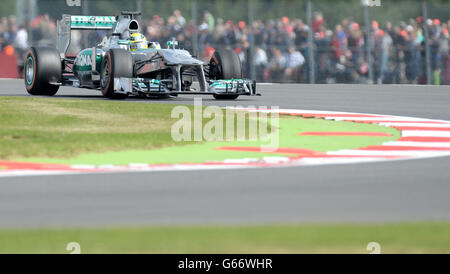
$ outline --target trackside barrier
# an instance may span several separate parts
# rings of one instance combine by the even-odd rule
[[[19,78],[18,66],[17,61],[17,56],[15,55],[8,55],[2,52],[0,54],[0,78]]]

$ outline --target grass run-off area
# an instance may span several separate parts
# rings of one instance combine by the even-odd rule
[[[369,242],[376,242],[380,244],[382,253],[450,253],[450,223],[406,223],[404,224],[313,224],[291,225],[239,226],[170,227],[114,228],[64,229],[0,230],[0,253],[69,253],[66,249],[68,242],[76,242],[80,244],[82,253],[370,253],[366,249]]]
[[[170,117],[175,104],[152,104],[125,101],[81,100],[22,97],[0,97],[0,160],[8,160],[73,164],[114,164],[147,163],[151,164],[216,161],[246,157],[261,158],[265,156],[287,156],[282,154],[217,150],[218,147],[229,146],[259,146],[264,143],[260,140],[196,142],[192,141],[175,142],[171,135],[172,125],[180,119]],[[321,151],[356,148],[369,145],[376,145],[399,138],[399,131],[378,125],[331,121],[320,119],[280,116],[278,128],[279,138],[279,147],[288,148],[300,148]],[[393,135],[388,137],[308,136],[297,136],[304,131],[357,131],[384,132]],[[202,118],[204,126],[211,119]],[[269,118],[269,127],[275,130]],[[247,130],[250,118],[246,117]],[[222,119],[226,120],[226,115],[224,111]],[[187,106],[191,109],[193,114],[193,106]],[[235,127],[238,118],[234,121]]]

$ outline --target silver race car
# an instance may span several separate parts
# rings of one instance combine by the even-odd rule
[[[122,12],[120,16],[83,16],[63,15],[61,20],[57,22],[58,35],[56,48],[40,47],[32,47],[25,57],[25,85],[28,92],[33,95],[44,95],[51,96],[57,93],[59,86],[69,86],[101,90],[104,97],[115,99],[122,99],[130,95],[145,97],[154,97],[175,96],[181,94],[211,94],[217,99],[233,100],[242,95],[256,95],[256,81],[243,79],[242,67],[236,52],[229,50],[216,50],[208,64],[193,57],[188,51],[177,48],[178,43],[174,40],[167,42],[167,49],[162,49],[158,42],[148,42],[140,32],[140,27],[136,18],[141,13],[133,12]],[[75,57],[66,56],[71,40],[71,30],[107,30],[112,31],[111,37],[105,37],[101,43],[94,47],[82,50]],[[192,87],[194,82],[198,82],[197,88]]]

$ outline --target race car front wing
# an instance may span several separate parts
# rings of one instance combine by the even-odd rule
[[[191,88],[189,91],[178,91],[170,90],[164,82],[156,79],[134,78],[120,78],[115,80],[115,91],[121,93],[129,93],[139,95],[156,96],[167,95],[190,94],[196,94],[203,95],[208,94],[212,95],[214,94],[221,95],[228,94],[252,96],[259,95],[256,91],[256,81],[252,80],[244,79],[220,80],[208,80],[207,82],[208,86],[206,91],[197,91]]]

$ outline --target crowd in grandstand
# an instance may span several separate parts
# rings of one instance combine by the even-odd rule
[[[50,19],[48,15],[42,15],[31,21],[29,28],[24,24],[17,24],[17,20],[15,16],[3,17],[0,20],[0,53],[8,55],[16,55],[17,57],[19,67],[23,66],[23,57],[33,40],[33,45],[42,46],[55,46],[56,36],[56,25],[55,21]],[[31,33],[28,33],[30,29]]]
[[[361,25],[350,18],[345,18],[338,25],[330,26],[320,12],[314,12],[312,27],[301,19],[284,17],[272,20],[255,20],[251,26],[245,21],[236,22],[215,17],[206,10],[196,27],[198,38],[198,50],[195,54],[207,61],[217,48],[229,48],[235,50],[243,63],[245,72],[250,71],[250,61],[254,64],[256,76],[259,81],[282,82],[309,82],[309,69],[308,34],[311,27],[313,32],[316,83],[325,83],[341,82],[346,83],[368,83],[369,68],[366,47],[368,41],[365,30]],[[425,30],[429,33],[432,79],[433,84],[450,84],[450,55],[449,46],[450,42],[449,31],[450,21],[442,22],[438,19],[429,19],[425,21],[421,16],[396,25],[387,22],[382,25],[375,21],[371,22],[371,53],[373,61],[373,83],[426,83]],[[56,27],[54,21],[44,15],[33,20],[30,25],[31,35],[27,33],[25,25],[18,26],[14,17],[2,18],[0,22],[0,51],[15,49],[19,53],[27,48],[30,36],[41,44],[54,44]],[[185,19],[179,10],[175,10],[167,19],[157,15],[142,21],[143,34],[150,40],[159,42],[163,45],[174,37],[179,41],[180,47],[193,51],[194,25]],[[72,40],[73,48],[78,49],[82,47],[82,39],[79,35]],[[251,44],[253,40],[253,59],[250,60]]]

